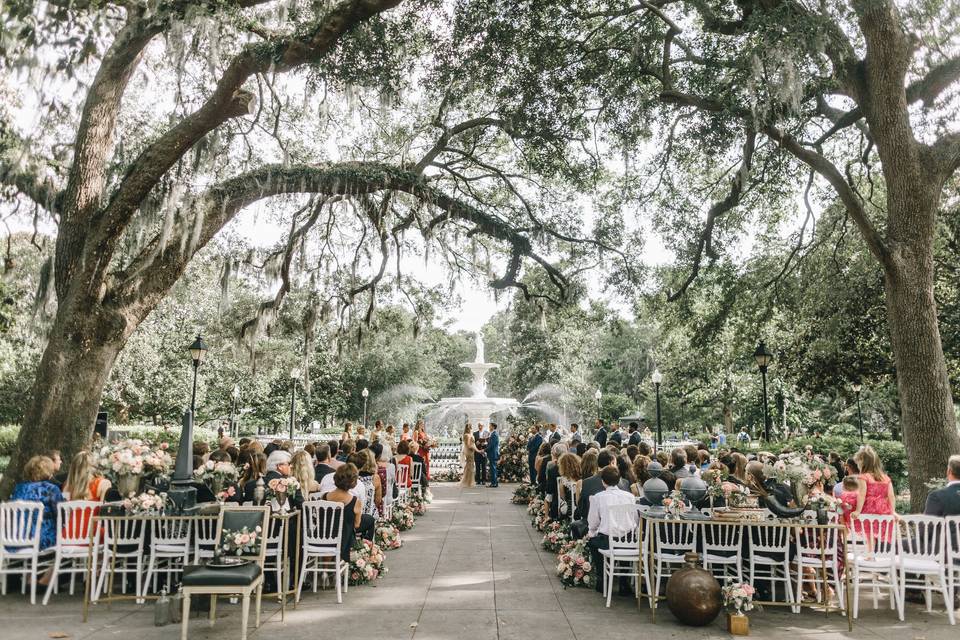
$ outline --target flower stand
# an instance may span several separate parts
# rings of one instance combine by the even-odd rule
[[[727,629],[730,634],[737,636],[746,636],[750,635],[749,619],[746,615],[733,613],[727,613]]]

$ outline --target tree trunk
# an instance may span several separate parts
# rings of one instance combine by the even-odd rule
[[[885,278],[886,304],[900,401],[904,440],[907,452],[912,511],[922,511],[929,489],[924,485],[932,478],[943,479],[949,455],[960,451],[960,439],[957,432],[952,395],[938,326],[937,311],[933,290],[933,243],[921,240],[895,245],[894,269],[888,269]]]
[[[44,352],[38,367],[23,422],[11,460],[0,486],[0,496],[8,496],[14,484],[20,477],[23,466],[31,457],[52,448],[59,449],[66,466],[74,454],[88,446],[101,400],[101,394],[116,358],[137,322],[131,324],[123,314],[107,310],[99,304],[89,299],[62,305],[59,309]]]

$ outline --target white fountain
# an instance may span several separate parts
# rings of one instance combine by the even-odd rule
[[[484,345],[482,335],[478,332],[475,339],[476,349],[476,356],[473,362],[461,363],[461,367],[469,369],[473,375],[471,386],[472,395],[468,397],[459,397],[441,398],[436,404],[436,409],[429,412],[443,421],[447,422],[459,413],[466,421],[473,425],[480,423],[487,424],[493,414],[513,410],[519,407],[520,403],[515,399],[509,398],[495,398],[487,397],[486,392],[487,387],[486,376],[489,371],[500,365],[485,362]]]

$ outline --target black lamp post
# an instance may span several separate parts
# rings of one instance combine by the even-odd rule
[[[188,514],[195,511],[196,499],[196,489],[191,485],[193,468],[192,459],[193,432],[196,403],[196,397],[198,370],[209,348],[198,334],[196,339],[188,348],[192,360],[194,373],[193,380],[190,407],[184,414],[183,423],[177,453],[174,472],[168,493],[168,497],[173,505],[173,514]]]
[[[239,435],[238,430],[238,426],[236,423],[236,416],[237,406],[240,395],[240,390],[238,385],[235,385],[231,393],[231,403],[230,426],[230,433],[231,437],[236,437]]]
[[[859,432],[861,443],[864,443],[864,436],[861,406],[861,393],[862,385],[858,380],[850,385],[856,396],[858,417]]]
[[[768,443],[770,440],[770,424],[768,408],[767,390],[766,375],[768,366],[774,357],[767,349],[763,340],[761,340],[753,354],[762,376],[764,432],[764,438]]]
[[[366,430],[367,426],[367,420],[368,422],[367,413],[367,405],[369,394],[368,388],[364,387],[361,393],[363,400],[363,425]]]
[[[655,453],[657,453],[662,445],[661,409],[660,394],[660,389],[663,377],[659,370],[655,369],[651,376],[651,379],[655,387],[656,403],[656,426],[657,430],[655,448]]]
[[[208,347],[199,334],[194,341],[188,348],[193,362],[193,368],[194,372],[190,408],[191,414],[195,415],[196,409],[196,397],[197,387],[198,369],[206,354]]]
[[[600,389],[598,388],[595,393],[594,396],[596,402],[597,410],[597,420],[599,421],[601,418],[601,405],[602,393]]]
[[[289,439],[293,442],[295,434],[296,412],[296,391],[297,385],[300,375],[300,370],[296,368],[290,371],[291,387],[291,400],[289,426]]]

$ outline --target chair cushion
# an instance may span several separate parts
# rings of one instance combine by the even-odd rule
[[[183,586],[247,586],[254,582],[261,574],[261,568],[256,562],[235,567],[214,569],[201,565],[192,565],[184,568],[182,580]]]

